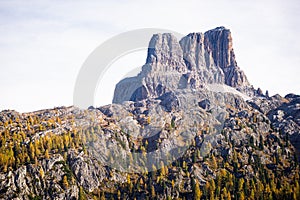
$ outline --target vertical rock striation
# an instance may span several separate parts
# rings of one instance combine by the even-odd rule
[[[247,95],[254,96],[254,89],[249,83],[243,71],[238,67],[232,45],[232,39],[230,30],[223,27],[219,27],[204,33],[191,33],[184,37],[178,42],[177,38],[170,33],[158,34],[153,35],[149,43],[146,64],[142,67],[142,71],[135,77],[125,79],[119,82],[116,87],[114,96],[113,103],[121,103],[124,101],[137,101],[148,98],[155,98],[159,97],[167,92],[175,92],[181,90],[203,90],[207,84],[222,84],[230,86]]]
[[[162,34],[154,34],[149,43],[147,59],[146,60],[146,64],[142,67],[142,71],[135,77],[127,78],[121,81],[116,85],[113,103],[121,103],[129,100],[133,101],[137,101],[151,97],[155,98],[162,95],[166,92],[172,91],[177,88],[181,78],[182,74],[186,73],[187,69],[183,59],[183,55],[182,50],[178,41],[176,37],[172,34],[168,33]]]
[[[213,58],[216,65],[223,70],[225,77],[225,84],[236,88],[251,87],[244,73],[238,66],[236,61],[232,43],[232,38],[230,30],[223,27],[218,27],[218,28],[208,31],[204,35],[204,45],[207,52],[212,55]]]

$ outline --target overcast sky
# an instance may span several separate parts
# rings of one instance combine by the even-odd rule
[[[7,109],[13,109],[24,112],[64,105],[73,105],[73,91],[76,78],[82,64],[92,51],[103,42],[111,37],[123,32],[139,28],[160,28],[173,30],[185,34],[192,32],[203,32],[221,25],[231,29],[236,57],[238,64],[245,72],[250,82],[256,87],[260,87],[264,90],[268,89],[271,94],[277,93],[284,95],[291,92],[300,94],[300,44],[299,40],[300,30],[300,4],[298,0],[271,1],[257,0],[243,0],[169,1],[116,0],[112,1],[89,1],[53,0],[29,1],[0,0],[0,110]],[[107,88],[97,93],[96,105],[110,104],[115,84],[124,74],[118,74],[111,77],[111,72],[99,83]],[[146,51],[129,55],[119,60],[112,66],[115,70],[121,67],[129,71],[143,64],[146,58]]]

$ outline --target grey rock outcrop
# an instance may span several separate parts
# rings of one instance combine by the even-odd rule
[[[257,110],[266,115],[269,119],[271,123],[273,128],[281,133],[284,137],[288,138],[297,150],[298,158],[300,158],[300,99],[299,95],[291,94],[286,95],[285,97],[281,97],[281,96],[277,94],[270,97],[263,98],[265,97],[255,97],[248,101],[249,105],[250,105]]]
[[[285,96],[285,97],[280,105],[275,109],[271,110],[268,112],[268,116],[274,128],[276,128],[291,141],[292,144],[296,147],[298,155],[298,159],[300,159],[300,97],[297,95],[288,94],[290,95]]]
[[[61,184],[63,177],[66,173],[66,166],[61,155],[54,155],[55,159],[45,160],[39,163],[40,167],[32,164],[26,166],[24,165],[20,167],[14,172],[10,171],[5,178],[6,181],[2,181],[4,178],[4,174],[0,174],[1,181],[0,182],[0,189],[2,192],[0,196],[1,199],[30,199],[31,196],[39,197],[45,199],[78,199],[78,192],[79,190],[78,185],[72,185],[68,188],[63,188]],[[5,191],[5,196],[3,196],[3,191]],[[50,164],[51,168],[48,168]]]
[[[149,43],[148,53],[146,63],[142,68],[142,71],[135,77],[127,78],[119,82],[116,86],[113,101],[113,103],[121,103],[125,101],[139,101],[148,98],[156,98],[168,92],[172,92],[186,89],[193,90],[202,90],[206,84],[224,84],[234,88],[243,93],[249,96],[253,96],[257,93],[249,83],[243,71],[238,66],[235,57],[230,30],[222,27],[217,28],[203,33],[191,33],[184,37],[178,42],[177,38],[173,35],[168,33],[153,35]]]
[[[232,38],[230,30],[223,27],[218,27],[218,28],[208,31],[204,35],[204,45],[207,52],[212,55],[214,61],[217,67],[221,68],[224,74],[225,84],[234,87],[241,89],[245,87],[251,87],[244,73],[238,66],[235,58],[235,54],[233,48]]]
[[[296,158],[300,151],[300,95],[290,94],[284,97],[264,95],[261,89],[254,89],[238,66],[235,58],[230,31],[221,26],[205,33],[190,33],[179,41],[171,34],[155,34],[150,41],[146,63],[138,75],[121,81],[116,87],[114,98],[115,103],[98,108],[90,107],[84,110],[73,107],[62,107],[21,114],[17,112],[8,110],[0,112],[1,151],[0,182],[0,199],[7,199],[130,199],[195,199],[194,189],[198,181],[205,198],[224,198],[223,193],[229,185],[231,198],[239,198],[242,191],[246,194],[252,193],[254,183],[263,190],[256,191],[262,200],[267,189],[262,186],[264,183],[272,189],[272,197],[279,199],[291,199],[291,193],[298,190],[299,168]],[[243,179],[245,185],[252,184],[242,190],[234,186],[235,182],[239,185]],[[217,186],[212,193],[204,189],[213,185]]]
[[[257,97],[253,98],[247,102],[252,106],[252,107],[258,110],[264,114],[266,114],[272,110],[273,110],[280,106],[285,102],[288,100],[284,98],[277,94],[278,95],[271,96],[273,97],[265,98]]]
[[[185,63],[184,63],[182,50],[179,43],[174,35],[166,33],[164,34],[155,34],[152,38],[149,44],[147,60],[146,64],[142,67],[142,71],[135,77],[125,79],[118,83],[116,87],[113,102],[116,103],[121,103],[129,100],[133,101],[137,101],[148,98],[155,98],[163,94],[163,93],[171,91],[172,88],[177,88],[180,81],[182,75],[186,70]]]

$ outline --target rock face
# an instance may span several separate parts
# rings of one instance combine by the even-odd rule
[[[225,84],[234,87],[241,89],[244,87],[249,87],[250,85],[243,71],[241,71],[237,64],[234,53],[231,34],[229,30],[222,27],[218,27],[218,28],[208,31],[204,34],[204,40],[205,48],[208,53],[212,55],[214,61],[217,67],[221,68],[224,74]]]
[[[267,116],[272,124],[273,128],[280,132],[282,136],[288,138],[297,150],[298,159],[300,159],[300,96],[293,94],[289,94],[284,97],[282,97],[278,94],[271,97],[265,98],[261,98],[259,97],[253,98],[248,102],[251,106]]]
[[[162,34],[154,34],[149,43],[147,59],[146,60],[146,64],[150,64],[152,72],[153,71],[158,71],[163,72],[176,71],[181,72],[185,70],[185,65],[183,59],[183,53],[180,45],[177,40],[177,39],[174,35],[166,33]]]
[[[196,81],[200,83],[196,84],[199,85],[205,83],[224,83],[224,75],[222,69],[217,66],[214,60],[212,52],[206,50],[208,49],[205,43],[206,39],[205,34],[199,33],[191,33],[180,40],[180,43],[183,50],[185,63],[187,68],[189,71],[188,75]]]
[[[296,147],[298,155],[298,159],[300,160],[300,97],[297,95],[290,94],[284,97],[282,103],[282,104],[275,109],[271,110],[267,114],[272,123],[273,127],[278,129],[281,133],[283,135],[288,138],[295,147]]]
[[[115,103],[97,108],[91,106],[86,111],[73,107],[62,107],[21,114],[17,112],[8,110],[0,112],[0,199],[128,199],[241,199],[246,195],[253,199],[299,199],[300,166],[297,160],[300,156],[300,95],[290,94],[284,97],[276,95],[270,97],[259,89],[255,90],[249,83],[237,64],[232,46],[230,30],[220,27],[204,33],[190,33],[179,41],[171,34],[155,34],[150,41],[146,63],[138,76],[122,80],[116,87],[114,99]],[[202,198],[197,194],[196,189],[202,190]]]
[[[157,97],[161,95],[166,92],[171,91],[172,88],[177,88],[182,76],[187,70],[183,59],[183,55],[182,50],[179,43],[174,35],[165,33],[167,34],[155,34],[150,41],[149,46],[147,60],[146,64],[142,68],[141,73],[136,77],[128,78],[123,80],[116,86],[114,98],[113,103],[119,103],[130,100],[135,101],[145,99],[149,97]]]
[[[242,92],[247,95],[252,96],[255,94],[253,87],[249,83],[243,71],[238,66],[235,57],[230,30],[222,27],[217,28],[203,33],[192,33],[182,38],[179,42],[174,35],[166,33],[153,35],[149,43],[148,53],[146,63],[142,68],[142,71],[137,76],[123,80],[117,84],[114,96],[113,103],[121,103],[129,100],[136,101],[148,98],[156,98],[167,92],[175,91],[185,89],[194,89],[198,90],[203,88],[207,84],[225,84],[234,88]]]

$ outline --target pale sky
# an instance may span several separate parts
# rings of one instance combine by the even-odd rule
[[[141,28],[158,28],[174,30],[185,35],[191,32],[204,32],[218,26],[224,26],[231,29],[236,57],[238,64],[245,72],[251,84],[264,90],[268,89],[271,94],[278,94],[284,95],[291,92],[300,94],[300,65],[300,44],[299,40],[300,30],[300,4],[298,0],[218,0],[192,1],[156,0],[150,1],[136,0],[94,1],[48,0],[34,1],[12,0],[8,1],[0,0],[0,111],[4,109],[13,109],[20,112],[24,112],[64,105],[68,106],[73,104],[73,93],[75,81],[81,66],[92,51],[109,38],[126,31]],[[125,74],[137,67],[143,65],[146,59],[146,52],[142,51],[122,58],[115,63],[104,77],[99,86],[100,90],[96,96],[96,106],[111,103],[114,86]],[[119,73],[112,76],[114,71]]]

